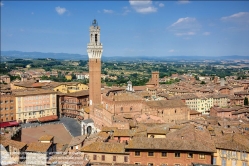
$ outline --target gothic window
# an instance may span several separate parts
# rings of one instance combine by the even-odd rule
[[[123,107],[121,107],[120,110],[123,111]]]

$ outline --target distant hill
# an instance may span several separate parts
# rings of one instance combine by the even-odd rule
[[[1,60],[2,58],[7,60],[8,59],[14,59],[18,58],[27,59],[27,58],[29,59],[46,58],[60,59],[65,60],[88,60],[88,56],[86,55],[75,54],[63,53],[50,53],[34,52],[30,52],[12,51],[1,51]]]
[[[241,56],[237,55],[225,56],[157,56],[151,55],[153,56],[135,56],[131,57],[121,56],[114,56],[110,57],[104,56],[102,58],[103,61],[198,61],[211,60],[215,61],[228,60],[249,60],[249,56]],[[65,53],[52,53],[32,52],[11,51],[1,51],[1,61],[6,61],[20,58],[23,59],[28,59],[47,58],[51,58],[61,60],[88,60],[88,55],[75,54]]]

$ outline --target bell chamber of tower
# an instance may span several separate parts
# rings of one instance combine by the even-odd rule
[[[91,58],[101,58],[103,50],[102,45],[102,43],[100,41],[100,27],[99,27],[97,22],[96,19],[94,19],[91,26],[90,27],[90,41],[87,47],[88,57]]]

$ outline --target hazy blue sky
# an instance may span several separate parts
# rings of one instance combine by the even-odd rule
[[[32,1],[1,1],[1,50],[34,51],[42,52],[71,53],[87,54],[86,46],[89,41],[89,27],[93,19],[96,18],[101,29],[101,41],[104,47],[103,56],[161,56],[184,55],[209,56],[238,55],[242,55],[249,56],[249,1],[161,1],[140,1],[135,1],[65,1],[40,1],[36,2]]]

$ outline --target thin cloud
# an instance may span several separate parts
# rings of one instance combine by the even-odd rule
[[[59,6],[57,7],[55,7],[56,12],[60,15],[62,15],[68,10],[65,8],[63,8]]]
[[[104,14],[105,13],[109,13],[109,14],[113,13],[113,10],[103,9]]]
[[[178,0],[178,2],[176,3],[181,4],[187,4],[191,2],[188,0]]]
[[[138,13],[144,14],[157,12],[157,8],[153,6],[152,1],[150,0],[129,0],[129,2],[133,9]]]
[[[0,5],[1,7],[5,5],[4,4],[3,2],[0,2]]]
[[[185,35],[190,36],[197,34],[194,32],[184,32],[182,33],[175,33],[176,36],[187,36]]]
[[[159,7],[164,7],[164,4],[163,3],[159,3]]]
[[[222,21],[226,22],[230,22],[245,23],[249,23],[249,12],[238,12],[240,13],[236,13],[229,16],[222,17],[221,20]]]
[[[128,7],[123,7],[123,14],[121,15],[126,15],[130,12],[131,12]]]
[[[208,32],[204,32],[203,35],[206,36],[210,35],[212,33]]]
[[[171,26],[175,27],[180,26],[183,24],[194,23],[196,20],[196,18],[184,17],[186,18],[179,18],[176,22],[171,25]]]
[[[167,52],[173,53],[171,52],[175,52],[175,50],[173,49],[172,49]]]
[[[201,26],[196,19],[197,18],[186,17],[184,18],[180,18],[169,27],[168,30],[169,30],[175,34],[177,36],[190,36],[194,35],[200,30]]]

